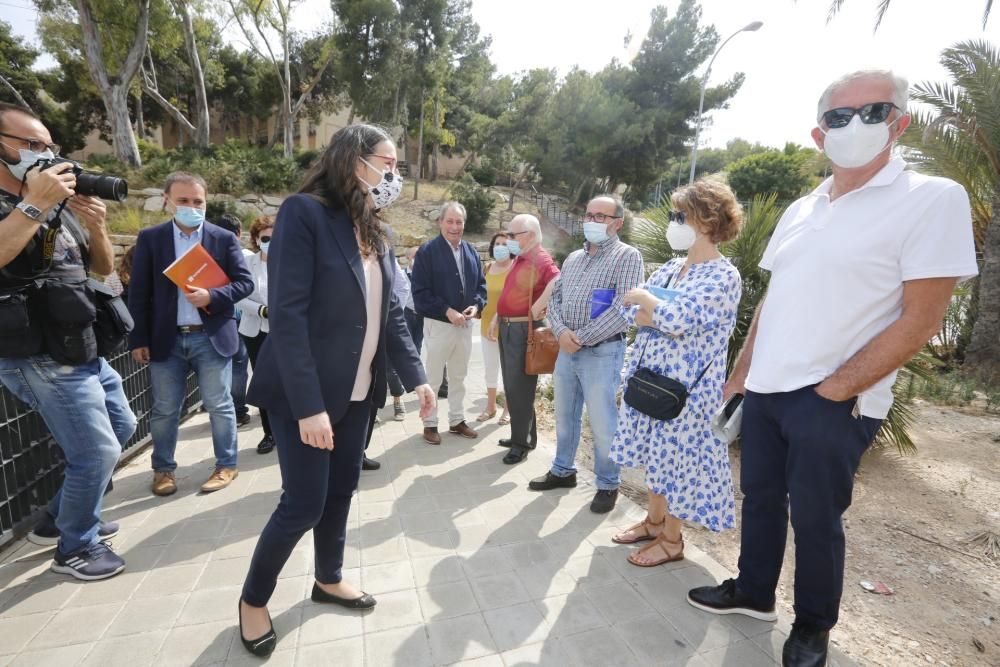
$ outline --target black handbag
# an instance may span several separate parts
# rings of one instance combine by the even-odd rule
[[[681,382],[673,378],[657,373],[650,369],[641,366],[646,343],[644,342],[635,373],[628,379],[623,396],[625,403],[634,409],[652,418],[663,421],[669,421],[680,415],[684,408],[688,397],[714,362],[714,357],[692,384],[691,387],[687,387]]]

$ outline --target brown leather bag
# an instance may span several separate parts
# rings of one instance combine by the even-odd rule
[[[535,267],[531,266],[531,278],[528,297],[528,328],[527,345],[525,354],[524,371],[525,375],[537,375],[550,374],[554,372],[557,357],[559,353],[559,343],[551,329],[547,327],[535,327],[534,319],[531,313],[533,303]]]

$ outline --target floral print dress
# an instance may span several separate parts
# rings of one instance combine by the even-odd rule
[[[680,519],[697,523],[717,532],[734,526],[735,514],[734,492],[727,445],[713,434],[709,421],[722,402],[722,389],[725,381],[728,341],[735,327],[742,286],[738,270],[725,258],[692,264],[683,279],[677,280],[686,260],[682,258],[670,261],[654,272],[642,287],[669,287],[677,296],[656,306],[653,316],[655,328],[641,327],[630,352],[625,375],[626,382],[641,366],[678,380],[689,387],[707,367],[705,374],[691,393],[684,409],[678,417],[668,422],[654,419],[621,402],[617,429],[609,458],[622,465],[645,468],[646,483],[651,491],[666,497],[670,514]],[[634,325],[638,306],[623,309],[626,319]]]

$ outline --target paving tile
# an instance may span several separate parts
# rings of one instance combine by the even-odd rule
[[[367,547],[362,549],[360,555],[362,565],[373,565],[398,562],[408,559],[407,549],[404,537],[400,535],[374,547]]]
[[[2,637],[2,651],[6,654],[15,654],[21,651],[52,618],[55,614],[51,612],[41,612],[0,619],[0,637]],[[0,664],[6,664],[1,659]]]
[[[191,520],[185,521],[181,524],[179,532],[171,543],[200,541],[214,539],[226,533],[226,529],[229,523],[229,518],[213,518],[211,519]]]
[[[660,615],[651,610],[648,614],[615,623],[615,629],[641,661],[647,664],[683,664],[694,654],[694,647],[688,644],[684,637]]]
[[[45,574],[37,581],[22,585],[21,589],[13,596],[9,602],[0,607],[0,617],[13,617],[42,612],[54,611],[63,608],[81,589],[81,584],[77,580],[62,576],[56,578]]]
[[[576,590],[577,585],[575,580],[563,570],[553,565],[537,566],[531,568],[519,570],[517,575],[521,583],[527,591],[531,600],[538,600],[548,597],[570,593]]]
[[[435,621],[460,616],[479,611],[479,607],[470,585],[467,581],[463,580],[420,589],[417,591],[422,611],[423,617],[429,621]]]
[[[396,516],[391,516],[383,519],[373,519],[365,521],[360,527],[359,534],[360,540],[360,544],[364,547],[376,546],[399,536],[403,533],[401,518]]]
[[[242,587],[230,587],[211,590],[197,590],[190,594],[182,611],[176,622],[177,626],[205,623],[226,619],[233,620],[237,613],[237,602],[240,598]]]
[[[217,588],[223,588],[242,585],[248,573],[251,557],[242,557],[225,560],[211,560],[206,564],[198,577],[196,587],[199,591]]]
[[[147,574],[133,594],[133,598],[149,598],[181,593],[188,593],[193,590],[198,579],[205,566],[201,564],[189,565],[155,569]]]
[[[503,664],[507,667],[560,667],[572,665],[563,640],[552,638],[545,641],[523,646],[501,653]]]
[[[167,634],[166,630],[123,637],[105,638],[95,645],[82,664],[86,667],[141,667],[153,665],[158,651]]]
[[[555,596],[537,601],[536,605],[551,629],[551,636],[559,638],[565,637],[578,633],[608,626],[608,622],[600,613],[595,605],[581,590],[568,595]]]
[[[361,584],[365,591],[373,595],[402,590],[414,589],[415,585],[412,567],[408,561],[400,561],[402,562],[368,566],[361,568]]]
[[[450,511],[432,511],[434,512],[405,514],[400,516],[403,532],[407,535],[418,535],[424,533],[447,530],[453,527]]]
[[[366,633],[374,632],[422,623],[424,621],[417,594],[415,590],[404,590],[377,596],[378,606],[364,615],[364,628]]]
[[[583,589],[607,620],[614,625],[638,617],[648,615],[654,611],[650,605],[635,589],[632,584],[615,583],[602,586],[591,586]]]
[[[490,576],[514,571],[514,566],[507,554],[501,547],[487,547],[471,552],[459,551],[458,555],[461,559],[462,567],[468,578],[473,579],[485,576]]]
[[[370,612],[360,612],[346,609],[334,605],[309,603],[303,607],[301,623],[299,631],[298,642],[300,646],[327,642],[362,635],[363,629],[362,615]]]
[[[259,536],[265,526],[270,518],[270,513],[253,515],[232,517],[229,521],[222,533],[223,538],[236,535],[248,535]]]
[[[263,664],[273,667],[293,667],[296,663],[296,648],[283,648],[279,645],[268,658],[263,660],[247,652],[241,644],[234,642],[228,658],[223,664],[226,667],[258,667]]]
[[[700,653],[699,657],[707,667],[772,667],[777,664],[775,660],[764,653],[759,646],[749,639],[743,639],[726,646]]]
[[[342,667],[364,667],[364,639],[359,636],[325,643],[316,644],[300,647],[297,652],[295,664],[299,667],[329,667],[332,663]]]
[[[699,610],[686,604],[671,607],[663,613],[667,621],[679,630],[685,640],[699,654],[732,644],[746,638],[734,626],[723,618]]]
[[[610,563],[600,553],[591,553],[591,554],[571,559],[566,563],[564,570],[577,581],[578,585],[582,587],[591,586],[601,586],[613,583],[625,585],[625,581]]]
[[[546,640],[550,629],[542,615],[532,603],[525,603],[514,606],[484,611],[483,616],[499,651],[508,651],[523,646]]]
[[[116,602],[123,602],[132,597],[135,591],[146,576],[147,572],[131,572],[127,570],[120,574],[106,580],[87,582],[73,582],[81,588],[76,595],[67,603],[66,607],[79,607]]]
[[[457,581],[461,581],[466,578],[462,558],[457,555],[449,555],[442,558],[435,556],[412,558],[410,562],[413,571],[416,587],[424,588]]]
[[[636,657],[627,644],[612,628],[602,628],[578,634],[563,640],[563,646],[573,667],[605,667],[612,664],[618,667],[636,667],[645,664]]]
[[[175,543],[166,546],[162,551],[162,555],[157,564],[158,567],[167,567],[202,563],[207,562],[212,555],[218,543],[218,538],[214,539]]]
[[[491,609],[509,606],[529,601],[530,597],[527,591],[521,583],[515,573],[504,573],[475,579],[470,582],[478,603],[481,609]]]
[[[364,636],[365,654],[365,663],[367,667],[431,667],[434,663],[426,630],[422,625],[382,632],[368,633]]]
[[[244,536],[234,535],[224,536],[220,544],[212,554],[212,560],[224,560],[233,558],[246,557],[251,556],[259,539],[259,535]]]
[[[86,643],[27,652],[20,654],[10,663],[10,667],[65,667],[69,665],[77,665],[81,663],[94,644]]]
[[[152,598],[138,598],[127,602],[122,610],[108,628],[106,637],[117,637],[161,630],[165,631],[172,628],[187,600],[187,594],[178,594],[169,596]]]
[[[496,650],[489,630],[481,614],[476,613],[469,615],[433,622],[426,625],[426,630],[435,664],[448,665],[461,661],[495,654]]]
[[[458,542],[454,531],[435,531],[405,538],[407,551],[410,557],[433,556],[445,556],[454,552]]]
[[[64,609],[56,614],[52,620],[28,643],[28,650],[32,650],[90,642],[96,638],[100,638],[124,605],[120,603],[97,605],[79,608]]]
[[[176,627],[167,635],[155,660],[155,665],[184,665],[188,666],[207,665],[220,662],[226,659],[234,641],[238,641],[237,625],[232,618],[226,622],[206,623],[180,627]],[[236,606],[234,601],[232,614],[236,614]]]

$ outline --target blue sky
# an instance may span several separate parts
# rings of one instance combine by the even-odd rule
[[[727,45],[715,62],[710,82],[721,82],[738,70],[747,74],[746,82],[727,110],[715,112],[702,135],[702,146],[722,146],[734,136],[781,147],[787,140],[809,145],[817,98],[828,82],[851,70],[884,66],[896,70],[914,82],[947,78],[937,59],[941,50],[961,40],[1000,38],[1000,16],[994,16],[984,33],[981,22],[984,0],[953,0],[947,3],[918,3],[935,10],[915,10],[913,0],[895,0],[879,32],[873,33],[876,0],[847,0],[841,14],[828,24],[826,19],[828,0],[702,0],[704,22],[714,24],[723,38],[756,19],[765,23],[758,32],[740,34]],[[563,73],[577,65],[593,72],[602,68],[614,57],[626,58],[622,43],[625,33],[642,34],[647,27],[649,10],[658,3],[647,0],[503,0],[473,0],[473,13],[484,33],[493,35],[492,56],[501,73],[512,73],[536,67],[555,67]],[[35,30],[36,13],[30,0],[0,0],[0,16],[14,26],[14,32],[37,44]],[[309,30],[331,15],[329,0],[304,0],[297,19],[302,30]],[[665,2],[670,9],[678,2]]]

